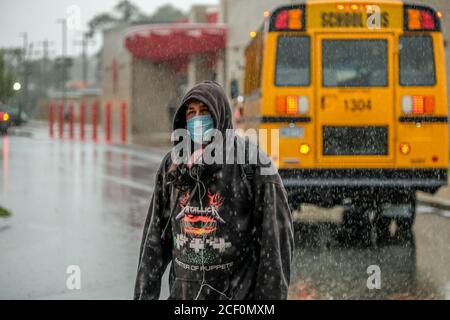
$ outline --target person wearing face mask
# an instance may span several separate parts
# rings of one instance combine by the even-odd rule
[[[264,174],[260,163],[249,166],[236,161],[207,164],[196,162],[215,135],[213,131],[220,132],[224,138],[228,129],[233,129],[231,108],[222,87],[215,81],[204,81],[194,87],[185,95],[173,118],[173,130],[186,129],[192,147],[191,161],[186,164],[173,161],[171,152],[165,156],[157,173],[153,195],[144,227],[135,285],[134,299],[159,299],[162,276],[167,266],[171,263],[169,274],[169,299],[182,299],[187,300],[206,299],[227,300],[286,299],[290,280],[290,267],[294,248],[292,216],[287,200],[287,195],[278,173]],[[242,138],[233,137],[233,143],[242,145]]]
[[[199,145],[203,145],[204,141],[209,141],[212,136],[212,132],[214,128],[214,122],[208,107],[200,101],[193,99],[195,100],[189,101],[188,100],[186,114],[187,129],[191,138],[193,142]]]

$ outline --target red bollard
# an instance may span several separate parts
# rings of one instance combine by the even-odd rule
[[[64,121],[64,106],[62,101],[60,100],[58,103],[58,124],[59,138],[63,139]]]
[[[69,111],[69,136],[72,141],[74,138],[74,107],[73,102],[69,102],[69,107],[68,105]]]
[[[86,106],[84,101],[81,101],[80,106],[79,122],[80,132],[80,140],[84,140],[85,136],[84,126],[85,120],[85,110]]]
[[[112,137],[111,126],[112,106],[111,102],[109,102],[106,104],[105,111],[106,112],[105,119],[105,130],[106,142],[111,142],[111,135]]]
[[[98,103],[96,100],[93,102],[92,109],[92,137],[94,141],[97,141],[97,134],[98,116]]]
[[[127,104],[124,100],[121,105],[121,141],[124,145],[126,143],[127,135],[127,113],[126,115]]]
[[[52,100],[49,104],[49,115],[48,113],[49,119],[49,134],[52,139],[54,136],[54,103]]]

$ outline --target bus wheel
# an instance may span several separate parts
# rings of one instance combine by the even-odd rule
[[[390,229],[391,224],[393,220],[391,218],[383,216],[381,210],[376,218],[375,225],[376,231],[375,229],[376,234],[376,238],[377,242],[385,242],[389,240],[391,236]]]
[[[411,195],[409,202],[409,206],[408,215],[403,217],[398,217],[396,218],[397,230],[396,232],[398,236],[403,237],[412,235],[412,231],[415,220],[416,214],[416,199],[414,194],[412,197]]]
[[[295,196],[288,196],[288,200],[290,208],[293,211],[291,212],[297,211],[301,211],[302,207],[302,203],[300,199],[294,195]]]
[[[374,226],[373,211],[362,205],[352,205],[344,208],[343,222],[342,227],[342,233],[340,238],[346,243],[365,246],[369,246],[373,244],[374,238]]]

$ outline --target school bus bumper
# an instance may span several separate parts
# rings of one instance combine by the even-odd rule
[[[343,199],[348,198],[353,198],[358,195],[370,195],[371,193],[384,194],[390,199],[395,198],[397,193],[407,193],[413,191],[421,191],[429,193],[435,193],[439,188],[448,184],[448,168],[441,168],[439,169],[279,169],[279,172],[289,196],[297,201],[311,203],[319,205],[334,205],[341,204]]]

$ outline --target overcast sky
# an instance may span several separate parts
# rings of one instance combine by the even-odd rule
[[[101,12],[110,11],[120,0],[0,0],[0,47],[22,47],[23,43],[21,36],[21,32],[27,32],[29,41],[33,43],[34,56],[37,57],[42,54],[42,40],[47,39],[53,43],[50,48],[52,56],[60,55],[61,51],[61,24],[56,23],[58,19],[63,18],[68,15],[68,11],[73,6],[79,7],[80,13],[81,30],[68,30],[68,53],[71,55],[77,55],[82,51],[80,47],[74,45],[73,43],[81,38],[82,31],[87,30],[87,23],[92,17]],[[188,11],[192,4],[217,4],[220,0],[131,0],[137,5],[146,13],[150,13],[154,12],[156,8],[164,4],[170,3],[184,11]],[[90,48],[89,52],[92,53],[99,48],[99,38],[97,38],[97,45]]]

